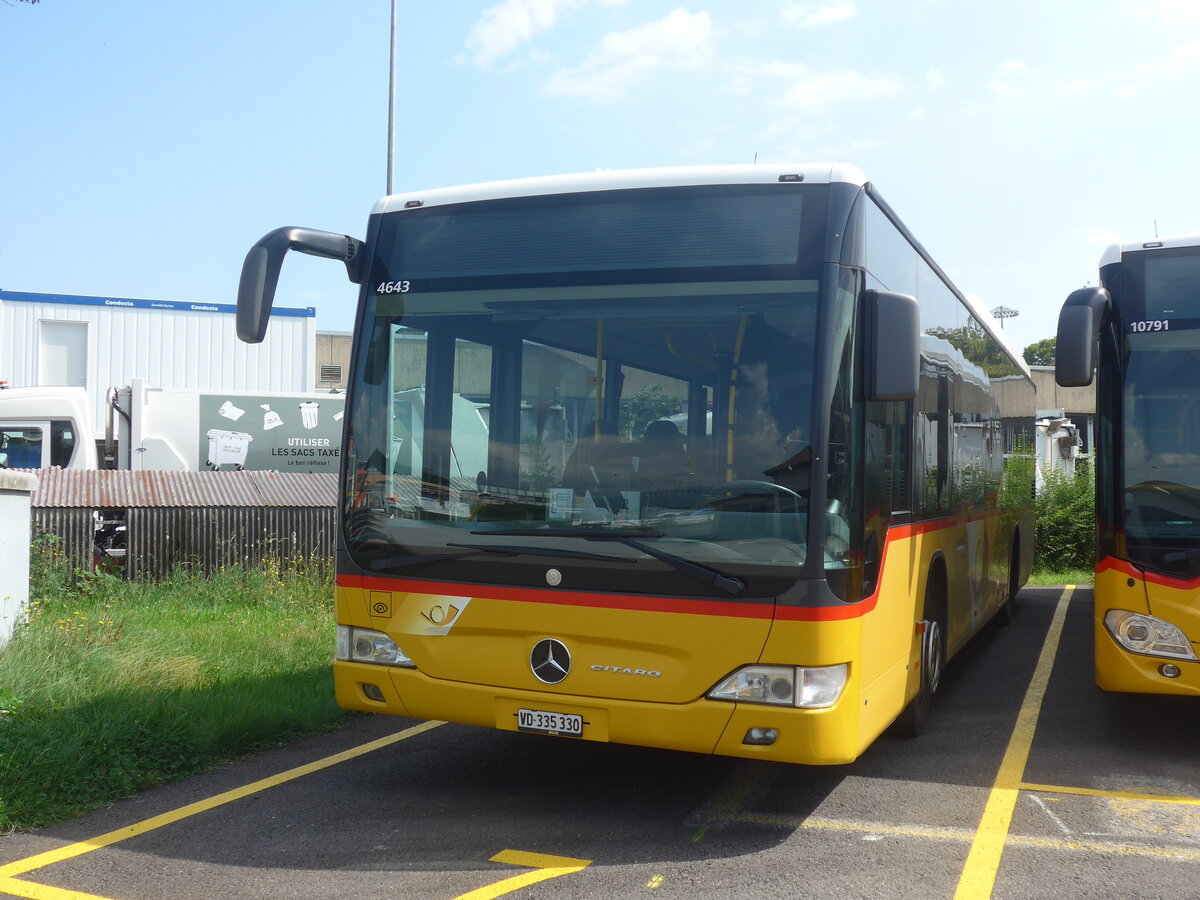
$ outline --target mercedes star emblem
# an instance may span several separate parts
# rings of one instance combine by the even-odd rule
[[[543,639],[534,646],[530,656],[530,665],[534,675],[542,682],[548,684],[557,684],[568,676],[571,665],[571,656],[566,646],[561,642],[555,639]]]

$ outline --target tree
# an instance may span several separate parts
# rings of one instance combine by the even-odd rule
[[[998,343],[988,335],[976,321],[972,320],[966,325],[954,328],[938,327],[931,327],[926,330],[927,334],[945,340],[962,353],[965,359],[979,366],[991,377],[999,377],[1014,374],[1013,365],[1005,355]]]
[[[682,399],[679,395],[668,395],[660,383],[641,387],[632,398],[622,404],[619,426],[620,433],[633,440],[640,439],[649,423],[677,412],[681,409]]]
[[[1053,366],[1055,362],[1056,338],[1052,337],[1028,345],[1023,352],[1024,359],[1030,365]]]

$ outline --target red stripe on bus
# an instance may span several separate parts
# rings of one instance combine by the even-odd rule
[[[1097,575],[1107,571],[1114,571],[1132,578],[1174,589],[1188,591],[1200,588],[1200,577],[1188,579],[1180,579],[1156,573],[1144,571],[1139,569],[1127,561],[1112,557],[1106,557],[1095,565],[1095,571]]]
[[[1000,510],[993,510],[972,518],[967,515],[960,515],[950,518],[892,526],[888,528],[881,553],[879,570],[875,591],[861,601],[840,606],[820,607],[803,607],[781,606],[776,611],[776,618],[781,621],[843,621],[865,616],[874,610],[878,604],[889,548],[894,542],[956,527],[965,527],[969,522],[989,518],[999,514]]]
[[[888,529],[881,555],[879,577],[875,592],[864,600],[836,606],[777,606],[774,601],[745,601],[741,602],[551,590],[529,587],[516,587],[424,581],[369,575],[338,575],[335,580],[336,586],[356,589],[398,591],[446,596],[484,597],[513,602],[529,602],[556,605],[752,619],[777,619],[781,621],[844,621],[861,617],[873,611],[877,604],[889,547],[894,542],[963,525],[968,521],[964,515],[952,518],[893,526]]]
[[[336,578],[338,587],[399,591],[447,596],[483,597],[515,602],[530,602],[556,605],[748,618],[771,619],[775,602],[737,602],[583,592],[550,590],[528,587],[514,587],[417,581],[400,578],[343,575]]]

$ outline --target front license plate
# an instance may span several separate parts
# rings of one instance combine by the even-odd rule
[[[563,736],[578,737],[582,735],[583,721],[581,715],[526,709],[522,708],[517,710],[518,730]]]

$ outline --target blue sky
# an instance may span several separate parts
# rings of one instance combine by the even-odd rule
[[[1021,313],[1005,325],[1018,347],[1051,335],[1066,293],[1094,279],[1098,256],[1110,240],[1200,231],[1197,148],[1200,143],[1200,3],[1195,0],[963,0],[515,0],[429,4],[400,0],[395,187],[399,191],[602,168],[765,162],[844,161],[860,166],[963,291]],[[230,303],[245,252],[260,235],[279,225],[300,225],[364,236],[367,213],[385,189],[389,0],[209,0],[199,3],[0,0],[0,53],[6,74],[0,98],[0,289]],[[339,265],[293,254],[286,265],[277,303],[316,307],[321,330],[349,330],[356,293]]]

